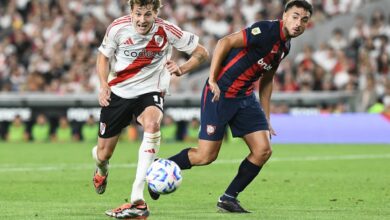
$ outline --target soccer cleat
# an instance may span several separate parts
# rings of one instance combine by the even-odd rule
[[[148,184],[148,190],[150,197],[154,200],[158,200],[160,196],[161,195],[153,191],[152,190],[149,186]]]
[[[217,207],[219,211],[223,212],[238,213],[250,213],[250,212],[246,210],[241,206],[239,201],[237,199],[229,200],[222,200],[220,198],[217,204]]]
[[[96,168],[93,179],[93,183],[95,188],[96,193],[101,194],[103,194],[105,191],[107,184],[107,180],[108,174],[104,176],[100,176],[98,173],[97,169]]]
[[[145,219],[150,215],[147,205],[144,201],[139,201],[134,204],[126,203],[119,207],[115,209],[106,211],[105,214],[111,217],[114,217],[118,219]]]

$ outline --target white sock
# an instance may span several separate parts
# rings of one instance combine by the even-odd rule
[[[160,145],[161,135],[160,131],[155,133],[148,133],[144,132],[143,140],[139,149],[138,161],[137,168],[136,177],[133,184],[131,196],[131,203],[134,203],[135,201],[144,200],[143,191],[144,191],[146,174],[147,170],[156,157],[159,150]]]
[[[97,146],[95,146],[92,150],[92,155],[96,162],[96,165],[98,172],[99,175],[104,176],[107,174],[108,170],[108,161],[101,161],[98,159],[97,152]]]

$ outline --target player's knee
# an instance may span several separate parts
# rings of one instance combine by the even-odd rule
[[[144,125],[144,131],[150,133],[154,133],[160,131],[160,123],[159,123],[156,121],[148,121],[150,122],[146,122]]]
[[[104,147],[99,148],[97,152],[97,157],[99,161],[106,161],[110,159],[113,153],[112,149],[106,146],[102,146]]]
[[[257,160],[262,161],[266,161],[270,158],[272,154],[272,150],[271,147],[265,147],[261,149],[261,150],[254,153],[254,156]]]
[[[265,150],[263,154],[266,159],[267,157],[267,159],[271,157],[272,153],[272,149],[270,148],[269,148]]]

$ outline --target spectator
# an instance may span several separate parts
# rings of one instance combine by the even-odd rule
[[[378,98],[376,102],[376,103],[369,107],[368,111],[367,112],[369,113],[376,114],[384,112],[385,108],[385,104],[384,106],[383,102],[381,98]]]
[[[328,42],[329,46],[336,50],[344,50],[347,46],[347,40],[344,36],[344,33],[342,29],[340,28],[335,28],[332,33],[332,35]]]
[[[364,42],[368,37],[369,39],[370,32],[369,28],[366,23],[365,18],[363,15],[357,15],[355,18],[355,22],[354,26],[350,29],[349,34],[349,41],[354,49],[357,51],[364,43]]]
[[[371,106],[375,103],[378,98],[375,89],[375,80],[374,75],[370,74],[371,75],[367,75],[366,82],[366,86],[361,92],[359,95],[358,100],[357,98],[358,103],[360,103],[358,111],[361,112],[366,112],[370,106]]]
[[[56,130],[53,138],[55,141],[62,142],[69,142],[73,140],[74,139],[78,139],[72,136],[72,129],[70,125],[69,124],[68,119],[64,116],[60,116],[59,121],[59,125]]]
[[[6,140],[10,142],[22,142],[27,140],[28,138],[27,132],[26,131],[26,127],[24,124],[20,115],[16,115],[13,120],[8,129],[8,131],[6,136]]]
[[[44,142],[49,141],[50,133],[50,126],[45,115],[43,114],[39,114],[36,118],[36,122],[32,127],[31,136],[34,142]]]
[[[98,124],[97,124],[93,115],[89,115],[88,119],[86,121],[82,126],[81,131],[82,140],[88,142],[92,142],[97,140],[97,136],[99,129]]]
[[[0,6],[0,92],[43,92],[55,94],[98,93],[98,82],[95,71],[95,52],[90,48],[96,48],[105,33],[105,27],[128,9],[125,1],[110,1],[106,0],[92,1],[52,1],[39,1],[24,0],[20,1],[1,1]],[[342,33],[341,29],[336,29],[332,38],[325,42],[319,42],[320,48],[310,48],[306,46],[287,70],[282,69],[287,60],[280,65],[274,86],[275,90],[294,92],[305,91],[329,91],[333,90],[358,92],[366,86],[366,74],[373,74],[377,95],[383,96],[385,80],[389,77],[390,27],[386,17],[390,18],[384,8],[379,8],[365,18],[360,14],[356,15],[355,23],[349,32]],[[216,37],[240,30],[255,20],[265,20],[280,15],[283,10],[281,6],[287,1],[251,0],[203,0],[164,0],[164,6],[160,11],[162,17],[168,17],[180,26],[200,36],[203,42],[212,54],[216,44]],[[353,12],[361,6],[375,0],[310,0],[315,9],[312,19],[313,27],[338,15]],[[199,83],[208,71],[208,64],[183,78],[172,78],[171,93],[196,92],[204,85]],[[336,74],[334,69],[340,67],[339,50],[344,52],[342,59],[347,60],[347,67]],[[185,54],[173,53],[176,61],[185,60]],[[325,74],[315,68],[318,64]]]
[[[199,119],[194,117],[195,118],[192,118],[188,126],[185,138],[184,139],[189,142],[194,142],[198,140],[199,131],[200,127],[199,128],[200,124]]]
[[[161,127],[161,131],[162,139],[164,142],[172,142],[176,141],[176,135],[177,127],[176,123],[172,117],[173,116],[168,115],[164,115]]]

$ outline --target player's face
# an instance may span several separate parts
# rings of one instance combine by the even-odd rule
[[[136,4],[131,12],[132,22],[133,20],[133,25],[138,33],[142,35],[146,35],[150,30],[157,16],[157,12],[153,10],[153,5],[151,4],[145,6],[141,6]]]
[[[310,12],[309,12],[302,8],[299,8],[295,6],[293,6],[293,7],[283,14],[283,26],[284,24],[283,30],[286,37],[290,38],[294,38],[302,34],[305,30],[309,21],[310,17]]]

